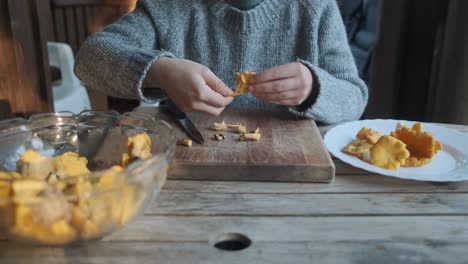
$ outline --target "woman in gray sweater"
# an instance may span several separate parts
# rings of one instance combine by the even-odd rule
[[[280,108],[327,124],[358,119],[363,113],[368,97],[367,87],[359,77],[347,40],[344,26],[335,0],[139,0],[136,9],[125,17],[90,37],[81,48],[76,59],[75,73],[88,87],[110,95],[128,98],[137,98],[150,103],[159,99],[147,94],[145,87],[159,87],[185,112],[195,111],[218,115],[227,107]],[[257,71],[259,73],[250,80],[249,93],[233,98],[231,87],[235,86],[235,72]]]

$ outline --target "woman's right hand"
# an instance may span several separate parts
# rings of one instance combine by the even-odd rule
[[[158,59],[156,63],[152,65],[148,77],[153,80],[156,86],[164,90],[169,97],[177,104],[182,111],[187,112],[202,112],[216,116],[220,115],[227,105],[231,103],[233,99],[231,96],[232,90],[227,86],[207,67],[195,62],[188,60],[162,57]]]

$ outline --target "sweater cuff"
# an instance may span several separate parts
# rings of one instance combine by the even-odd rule
[[[301,105],[296,107],[290,107],[289,110],[296,115],[301,116],[323,122],[326,118],[326,112],[333,108],[331,104],[332,100],[330,100],[330,85],[325,84],[332,82],[333,77],[327,72],[319,67],[316,66],[307,61],[299,59],[297,61],[307,66],[312,73],[313,79],[313,89],[311,94],[307,100]]]
[[[319,94],[320,89],[320,85],[319,84],[318,79],[314,71],[306,64],[305,64],[302,60],[297,61],[303,64],[310,70],[313,80],[311,93],[310,94],[303,103],[297,106],[292,107],[292,109],[298,112],[303,112],[307,110],[312,107],[315,103]]]
[[[164,94],[155,95],[153,92],[148,94],[143,92],[143,84],[146,77],[151,67],[159,58],[163,57],[176,58],[174,54],[166,51],[154,50],[148,50],[138,49],[135,54],[136,54],[132,59],[133,63],[129,65],[135,73],[135,76],[137,76],[136,85],[136,89],[138,93],[140,101],[150,104],[156,103],[164,99]]]

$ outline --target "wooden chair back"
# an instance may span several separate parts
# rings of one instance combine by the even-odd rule
[[[132,10],[133,10],[136,4],[137,0],[49,0],[50,4],[50,18],[47,24],[48,30],[48,39],[51,41],[64,42],[70,45],[75,54],[79,48],[89,35],[100,30],[105,26],[115,21]]]
[[[105,26],[114,22],[134,9],[137,0],[47,0],[47,7],[41,21],[42,26],[46,28],[48,41],[53,41],[66,43],[70,45],[75,55],[79,48],[90,35],[101,30]],[[123,104],[121,99],[116,104],[111,100],[116,100],[96,92],[88,91],[93,110],[106,110],[113,107],[113,105],[119,105]],[[51,79],[56,80],[60,79],[60,73],[57,69],[51,68]],[[137,103],[133,102],[134,106]]]

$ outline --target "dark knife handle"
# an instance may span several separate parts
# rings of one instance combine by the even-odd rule
[[[187,118],[187,117],[186,113],[185,113],[179,109],[179,107],[171,100],[169,99],[164,102],[167,110],[176,118],[179,119],[183,119]]]
[[[188,136],[195,140],[196,143],[203,144],[204,142],[204,138],[196,127],[184,112],[180,110],[176,104],[171,100],[167,100],[160,106],[162,107],[171,114],[173,118],[175,118],[177,122],[184,130]]]

